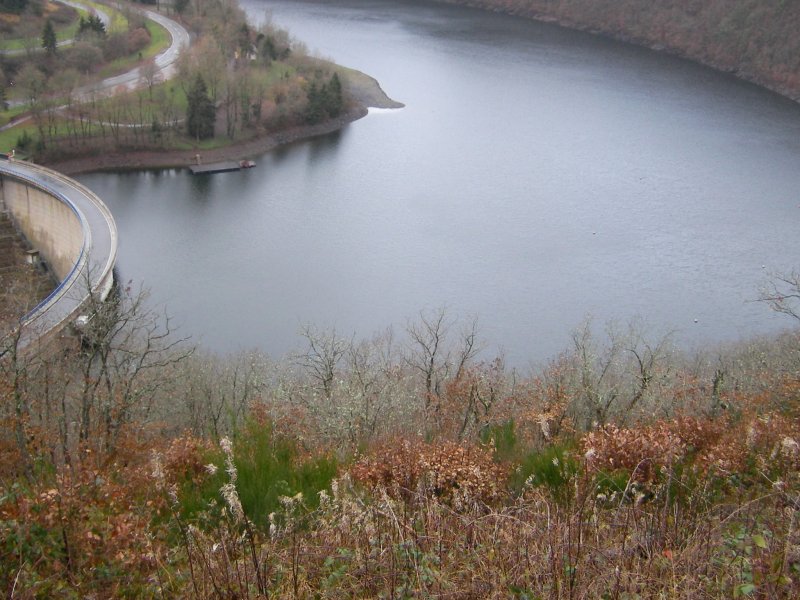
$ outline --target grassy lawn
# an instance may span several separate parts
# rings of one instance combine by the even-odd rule
[[[278,82],[281,78],[293,76],[297,71],[296,67],[280,62],[273,62],[269,69],[264,72],[260,81],[268,86]]]
[[[36,126],[30,121],[25,123],[12,129],[0,132],[0,152],[8,152],[15,147],[18,139],[26,130],[31,137],[35,137],[38,133]]]
[[[128,25],[127,19],[122,12],[113,8],[108,4],[104,4],[87,0],[78,0],[98,11],[102,11],[109,15],[111,22],[107,29],[109,33],[116,31],[124,31],[127,29]]]
[[[117,119],[109,115],[120,112],[110,103],[121,103],[127,107],[123,112],[137,115],[136,120],[148,124],[165,118],[159,103],[172,105],[170,112],[183,118],[187,109],[187,98],[180,84],[174,80],[156,83],[151,90],[143,88],[115,98],[98,100],[99,115],[108,115],[96,117],[105,120]],[[267,68],[254,68],[251,72],[252,83],[259,87],[268,88],[294,76],[298,67],[281,62],[274,62]],[[198,142],[183,135],[173,132],[169,137],[168,147],[174,150],[193,150],[208,151],[228,146],[236,142],[223,135]],[[153,57],[169,45],[170,37],[167,30],[151,20],[146,20],[147,26],[151,34],[151,43],[141,52],[142,59]],[[29,121],[0,134],[0,151],[14,147],[19,137],[26,131],[34,138],[38,137],[37,127]],[[100,78],[132,69],[141,64],[138,53],[106,65],[95,77]],[[7,123],[18,115],[25,112],[25,107],[17,107],[0,115],[0,125]],[[100,135],[101,131],[99,125],[91,125],[90,129],[94,135]],[[67,128],[60,123],[58,128],[64,132]],[[131,131],[126,131],[122,136],[129,137]],[[106,127],[106,135],[109,135],[110,127]]]
[[[179,114],[184,115],[187,109],[187,101],[185,93],[178,82],[174,80],[161,82],[154,85],[152,91],[152,101],[147,90],[143,89],[126,94],[126,101],[137,106],[140,93],[144,97],[143,108],[146,123],[152,121],[154,114],[158,113],[158,99],[166,95],[171,96],[175,107]],[[269,69],[258,69],[253,72],[253,80],[267,87],[278,82],[287,75],[291,76],[296,72],[296,68],[282,63],[273,63]],[[120,95],[114,99],[105,99],[98,101],[98,106],[103,107],[110,103],[119,101]],[[216,140],[208,140],[200,144],[214,144]],[[209,148],[217,146],[210,145]]]
[[[108,28],[108,32],[122,31],[126,31],[128,27],[128,20],[122,12],[111,7],[112,6],[86,0],[81,1],[88,8],[77,8],[78,17],[72,22],[66,25],[55,25],[56,34],[58,42],[74,38],[78,31],[80,19],[81,17],[86,18],[90,15],[90,9],[106,13],[109,17],[111,22]],[[14,39],[4,39],[0,40],[0,50],[17,50],[24,49],[27,40],[23,38],[18,38]],[[151,22],[148,21],[148,26],[155,40],[156,35],[151,26]],[[37,42],[40,42],[40,36],[37,34]],[[163,29],[153,23],[153,25],[159,29]],[[42,44],[38,43],[37,48]],[[163,35],[167,35],[164,30]]]
[[[66,25],[54,25],[58,42],[74,38],[78,30],[80,17],[88,18],[89,12],[83,9],[76,9],[78,13],[78,18]],[[14,39],[4,39],[0,40],[0,50],[20,50],[26,47],[26,38],[16,38]],[[38,49],[41,45],[41,34],[36,37],[37,43],[36,48]]]
[[[198,143],[194,140],[190,140],[186,138],[177,141],[173,144],[172,149],[179,150],[212,150],[225,147],[233,144],[236,140],[232,140],[224,136],[218,136],[218,137],[202,140]]]
[[[148,59],[157,55],[169,46],[171,39],[167,30],[163,27],[153,21],[148,19],[145,24],[151,35],[151,39],[150,43],[141,53],[142,59]],[[135,67],[140,61],[138,53],[120,58],[104,66],[96,75],[100,78],[104,78],[127,71]]]
[[[111,98],[105,98],[96,102],[101,113],[113,103],[123,102],[136,107],[138,113],[140,98],[142,103],[142,111],[145,122],[152,122],[154,116],[158,114],[158,101],[165,96],[172,96],[172,101],[178,113],[185,114],[187,107],[187,101],[186,96],[181,87],[175,80],[158,83],[153,86],[152,94],[145,88],[123,94],[119,94]]]
[[[147,19],[147,27],[151,35],[151,44],[142,52],[143,58],[151,58],[169,46],[171,39],[169,33],[165,28],[153,21]]]
[[[142,52],[142,58],[152,58],[169,46],[170,38],[168,31],[150,19],[146,20],[147,27],[151,34],[151,42]],[[137,53],[122,58],[107,65],[97,74],[97,78],[103,78],[124,72],[134,68],[141,62]],[[10,141],[12,147],[18,137],[29,124],[27,123],[0,134],[0,141],[7,146]],[[127,21],[121,13],[106,6],[97,3],[87,2],[87,4],[105,10],[112,17],[112,23],[119,24],[123,27],[127,27]],[[0,113],[0,126],[4,125],[27,110],[25,106],[19,106],[4,112]],[[185,111],[186,103],[185,95],[179,89],[176,94],[176,99],[181,111]],[[7,88],[8,99],[16,99],[19,91],[15,88]],[[174,82],[160,83],[158,87],[169,86],[175,86]],[[75,32],[78,26],[77,21],[73,28]],[[84,15],[89,14],[83,11]]]
[[[25,106],[17,106],[1,113],[0,114],[0,126],[3,126],[27,110]]]

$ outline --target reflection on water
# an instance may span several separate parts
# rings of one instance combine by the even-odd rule
[[[199,175],[190,177],[191,187],[191,198],[198,202],[210,199],[212,194],[212,188],[214,181],[210,175]]]
[[[789,325],[752,300],[767,271],[790,270],[800,255],[800,107],[734,78],[673,58],[554,27],[454,7],[383,0],[338,3],[282,1],[268,3],[276,20],[325,55],[368,73],[407,108],[370,115],[339,132],[254,157],[256,169],[195,178],[185,170],[81,177],[111,206],[120,230],[119,268],[123,279],[143,280],[187,334],[218,350],[258,347],[279,355],[297,347],[300,327],[307,322],[365,336],[391,325],[401,327],[420,310],[447,305],[452,315],[478,315],[481,334],[491,352],[504,349],[511,365],[546,359],[568,346],[569,332],[589,314],[599,323],[642,315],[655,331],[674,331],[679,343],[730,339]],[[244,5],[260,18],[267,3],[247,0]]]

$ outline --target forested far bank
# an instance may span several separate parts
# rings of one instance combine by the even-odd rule
[[[672,53],[726,71],[795,99],[800,100],[800,7],[800,3],[784,0],[676,0],[669,2],[653,2],[649,0],[436,0],[440,2],[470,6],[546,21],[555,21],[567,27],[599,33],[621,40]]]

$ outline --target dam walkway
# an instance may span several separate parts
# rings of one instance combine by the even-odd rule
[[[17,228],[39,252],[59,283],[52,293],[20,319],[21,335],[18,345],[24,347],[37,339],[45,339],[55,334],[80,315],[92,297],[105,298],[113,285],[113,268],[115,263],[118,243],[116,225],[110,212],[100,198],[80,183],[53,170],[27,162],[4,159],[0,159],[0,208],[7,212]]]

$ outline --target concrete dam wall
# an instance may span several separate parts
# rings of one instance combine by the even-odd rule
[[[72,206],[62,201],[47,191],[33,187],[27,182],[7,178],[2,181],[2,197],[6,208],[10,213],[16,225],[26,238],[40,253],[59,281],[66,279],[79,260],[84,248],[84,239],[83,226],[79,216]]]
[[[90,190],[78,182],[50,169],[20,161],[0,159],[0,209],[7,211],[15,225],[38,251],[60,283],[50,295],[29,313],[21,318],[20,323],[23,333],[20,343],[24,346],[35,340],[45,339],[56,333],[82,313],[92,296],[104,299],[111,289],[117,248],[117,231],[113,218],[104,203]]]

